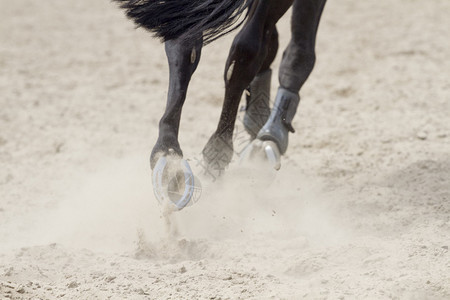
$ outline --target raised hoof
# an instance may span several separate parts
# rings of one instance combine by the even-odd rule
[[[170,210],[180,210],[198,200],[201,194],[201,186],[194,176],[192,171],[187,161],[177,156],[160,156],[155,165],[152,176],[153,188],[155,196],[160,203],[161,204]]]
[[[276,170],[279,170],[281,167],[281,155],[279,150],[277,144],[272,141],[264,141],[256,139],[250,143],[244,150],[241,155],[240,162],[242,163],[250,161],[251,162],[262,163],[267,163],[271,166]]]

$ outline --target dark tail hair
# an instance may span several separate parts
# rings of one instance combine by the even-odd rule
[[[203,34],[203,43],[207,44],[219,38],[240,26],[248,15],[249,9],[254,0],[112,0],[119,3],[121,8],[125,9],[127,16],[135,22],[139,27],[143,27],[151,32],[157,37],[165,41],[177,38],[181,38],[186,41],[191,41],[198,38],[199,34]],[[245,16],[240,20],[240,16],[247,10]]]

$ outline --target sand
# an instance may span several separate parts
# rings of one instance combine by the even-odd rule
[[[169,75],[163,46],[143,30],[139,30],[109,1],[0,0],[0,299],[422,299],[450,299],[450,291],[450,80],[450,43],[448,37],[450,2],[443,0],[416,1],[356,0],[329,1],[318,32],[316,68],[301,92],[301,104],[293,125],[296,129],[279,173],[260,167],[239,166],[239,150],[248,142],[239,120],[237,126],[237,152],[225,176],[216,182],[202,181],[203,189],[200,201],[166,219],[152,192],[149,154],[157,136],[157,123],[164,109]],[[201,150],[218,122],[223,92],[223,69],[232,35],[207,46],[190,87],[181,123],[180,143],[197,175]],[[289,39],[289,15],[278,24],[283,48]],[[274,76],[272,92],[278,87]],[[273,68],[279,65],[281,50]]]

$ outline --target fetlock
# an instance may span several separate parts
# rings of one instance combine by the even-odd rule
[[[296,132],[292,126],[292,121],[295,115],[300,99],[298,94],[283,88],[279,88],[277,94],[273,109],[268,120],[258,133],[257,138],[261,140],[270,140],[276,143],[279,148],[280,153],[283,154],[286,152],[288,145],[288,136],[289,132]]]
[[[204,161],[206,162],[208,169],[216,170],[222,172],[228,166],[232,159],[234,153],[233,149],[233,145],[231,137],[225,137],[218,134],[214,133],[208,141],[204,148],[202,152]]]
[[[176,138],[168,138],[166,137],[162,138],[160,137],[153,148],[150,157],[150,165],[152,170],[153,170],[157,162],[161,156],[177,156],[181,158],[183,157],[183,153],[178,142]]]
[[[252,81],[247,91],[247,98],[246,111],[243,122],[245,128],[247,132],[251,135],[252,139],[255,139],[260,129],[261,129],[268,119],[270,114],[270,92],[271,78],[272,72],[270,68],[262,73],[257,75]]]

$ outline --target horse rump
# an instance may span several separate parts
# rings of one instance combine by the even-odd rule
[[[254,0],[112,0],[118,3],[126,11],[126,15],[136,23],[138,27],[143,27],[151,32],[157,37],[164,41],[180,38],[187,42],[195,40],[202,34],[204,44],[208,44],[235,29],[243,23],[248,14],[249,8]],[[246,11],[243,19],[239,17]]]

